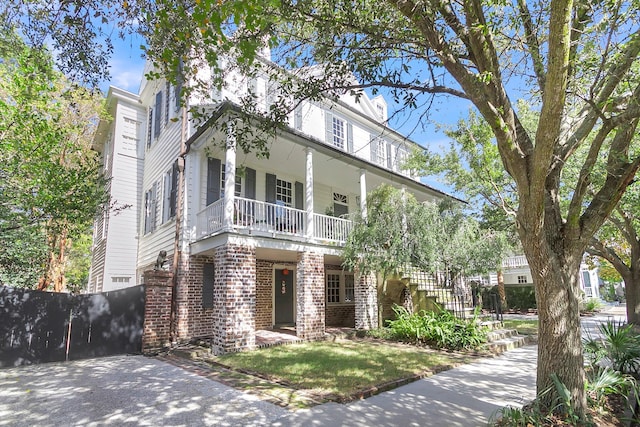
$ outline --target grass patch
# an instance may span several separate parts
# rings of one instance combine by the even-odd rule
[[[438,372],[467,361],[464,356],[421,348],[399,345],[370,342],[365,340],[342,340],[334,342],[326,341],[279,346],[248,352],[236,353],[220,356],[217,361],[232,368],[253,372],[273,380],[285,382],[294,388],[308,390],[318,396],[340,400],[347,399],[361,391],[397,380]]]
[[[528,320],[505,319],[503,322],[505,329],[513,329],[517,330],[519,334],[526,335],[534,335],[538,333],[538,320]]]

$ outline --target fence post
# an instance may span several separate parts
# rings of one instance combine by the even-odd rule
[[[170,346],[171,338],[170,334],[172,289],[172,283],[173,273],[165,270],[148,270],[144,272],[145,292],[144,322],[142,342],[142,353],[148,353]]]

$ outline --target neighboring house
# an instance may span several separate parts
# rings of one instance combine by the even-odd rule
[[[88,282],[88,292],[110,291],[138,284],[137,265],[138,242],[137,237],[141,211],[142,182],[145,152],[144,144],[145,130],[145,113],[140,104],[139,96],[111,86],[107,98],[107,108],[111,117],[110,121],[100,121],[94,141],[93,148],[102,154],[104,169],[111,201],[111,209],[105,209],[102,215],[96,219],[94,226],[91,267]]]
[[[505,286],[533,286],[533,282],[532,275],[526,257],[522,255],[505,258],[502,263],[504,282]],[[600,296],[597,269],[591,269],[584,261],[580,267],[580,286],[586,298],[599,298]],[[497,285],[497,275],[493,274],[490,277],[490,285]]]
[[[326,326],[348,326],[366,329],[377,326],[376,279],[342,270],[341,251],[352,225],[348,215],[366,207],[366,193],[384,183],[408,190],[420,201],[436,201],[446,195],[421,183],[418,176],[400,168],[415,144],[386,126],[388,108],[383,98],[342,96],[338,102],[303,102],[290,116],[289,128],[278,133],[271,143],[268,160],[237,148],[235,131],[244,125],[237,106],[241,96],[249,90],[257,94],[265,110],[274,97],[272,84],[260,77],[249,79],[229,72],[227,88],[205,100],[189,99],[189,105],[210,106],[212,113],[210,120],[195,129],[191,121],[183,130],[181,109],[175,95],[178,90],[162,81],[143,81],[138,96],[112,88],[108,96],[114,120],[103,124],[95,146],[102,151],[109,172],[112,198],[133,205],[118,215],[107,214],[96,222],[96,242],[89,290],[113,289],[114,278],[130,277],[128,284],[141,283],[144,271],[153,269],[159,251],[166,251],[170,270],[178,231],[177,295],[177,332],[180,339],[210,336],[217,351],[231,351],[255,347],[255,331],[286,325],[295,326],[297,336],[307,339],[323,338]],[[123,155],[119,142],[135,121],[138,149]],[[129,185],[124,188],[116,187],[120,173],[128,176]],[[184,181],[178,179],[184,167]]]

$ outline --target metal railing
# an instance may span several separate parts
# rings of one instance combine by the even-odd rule
[[[435,298],[436,303],[445,309],[451,311],[456,317],[464,319],[473,313],[470,298],[466,298],[464,294],[457,292],[455,288],[450,281],[446,280],[443,273],[432,274],[413,268],[406,268],[403,275],[409,279],[409,283],[417,285],[418,291],[423,291],[427,296]]]
[[[200,238],[213,234],[221,230],[223,227],[224,199],[220,199],[209,205],[197,214],[197,237]]]
[[[353,224],[351,220],[319,214],[314,214],[314,237],[321,240],[327,240],[344,244],[346,241],[349,233],[351,232]]]
[[[528,266],[528,262],[525,255],[519,255],[519,256],[515,256],[504,259],[502,263],[502,267],[505,268],[513,268],[526,267]]]
[[[246,229],[261,232],[284,234],[302,237],[306,236],[305,230],[307,218],[307,212],[302,210],[289,207],[279,203],[270,203],[238,197],[235,197],[233,219],[232,224],[235,229]],[[335,242],[342,245],[346,242],[348,235],[352,229],[353,222],[347,219],[318,214],[313,214],[314,228],[313,238],[318,240]],[[197,238],[203,238],[221,231],[224,226],[224,200],[220,199],[208,206],[197,214]]]

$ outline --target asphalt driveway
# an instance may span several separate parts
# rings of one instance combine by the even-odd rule
[[[270,425],[277,419],[287,414],[287,410],[219,383],[158,360],[141,356],[115,356],[105,358],[76,361],[65,363],[52,363],[0,370],[0,426],[96,426],[100,425],[189,426],[258,426]]]

